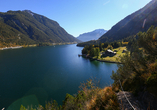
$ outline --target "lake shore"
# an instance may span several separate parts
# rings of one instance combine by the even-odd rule
[[[0,48],[0,50],[5,50],[12,49],[16,49],[30,47],[37,47],[38,45],[39,44],[35,44],[31,45],[25,45],[17,46],[11,47],[13,46],[9,47],[6,47]],[[75,42],[68,42],[64,43],[53,43],[50,45],[49,46],[62,45],[75,44],[77,43]]]
[[[52,43],[53,47],[55,45],[62,45],[73,44],[77,44],[77,42],[67,42],[63,43]]]
[[[17,46],[13,47],[8,47],[0,48],[0,50],[4,50],[13,49],[23,48],[23,46]]]
[[[103,62],[112,63],[123,64],[121,62],[111,61],[104,60],[96,59],[98,61]]]
[[[122,64],[121,62],[113,61],[103,60],[91,57],[85,54],[81,55],[77,55],[80,56],[87,58],[91,60],[95,60],[101,62],[113,63]]]

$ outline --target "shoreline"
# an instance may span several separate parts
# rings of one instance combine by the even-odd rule
[[[4,50],[15,49],[23,48],[32,47],[38,47],[38,44],[35,44],[31,45],[24,45],[11,47],[6,47],[0,48],[0,50]],[[76,44],[78,43],[75,42],[67,42],[63,43],[53,43],[50,45],[49,46],[62,45]],[[39,47],[40,47],[40,46],[39,45]]]
[[[77,44],[77,42],[67,42],[63,43],[52,43],[52,46],[57,45],[62,45],[73,44]]]
[[[77,55],[80,56],[87,58],[91,60],[95,60],[101,62],[112,63],[123,64],[120,62],[112,61],[102,60],[95,58],[93,58],[84,54],[85,55]]]
[[[0,50],[5,50],[12,49],[16,49],[23,48],[23,46],[16,46],[14,47],[8,47],[0,48]]]
[[[111,61],[104,60],[96,59],[98,61],[103,62],[112,63],[123,64],[121,62]]]

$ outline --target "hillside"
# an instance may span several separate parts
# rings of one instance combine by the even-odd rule
[[[63,102],[62,106],[58,106],[57,102],[55,101],[46,103],[45,107],[44,108],[41,104],[38,108],[31,109],[36,110],[47,110],[51,109],[56,110],[73,110],[77,109],[82,110],[133,110],[131,109],[138,110],[157,110],[157,87],[156,89],[157,81],[157,27],[155,27],[151,26],[146,32],[140,32],[137,34],[139,38],[137,40],[136,36],[133,40],[131,40],[127,46],[127,51],[126,50],[124,55],[119,56],[119,59],[122,64],[118,64],[118,68],[116,71],[112,71],[111,79],[115,81],[114,82],[111,87],[99,88],[97,85],[98,83],[90,79],[85,83],[81,83],[80,89],[81,89],[78,93],[74,95],[66,94],[65,99]],[[101,55],[96,53],[99,53],[102,47],[107,46],[107,48],[112,48],[104,44],[103,42],[101,46],[93,46],[95,45],[85,46],[81,54],[85,54],[89,53],[91,57],[97,56]],[[22,104],[20,110],[28,110]],[[126,47],[120,47],[118,50],[125,49]],[[116,53],[119,54],[119,52]]]
[[[77,38],[78,39],[84,42],[92,40],[96,40],[108,31],[105,30],[103,29],[97,29],[91,32],[84,33],[79,35]]]
[[[51,43],[56,43],[75,42],[80,42],[79,40],[75,38],[71,35],[66,32],[57,22],[50,19],[46,17],[32,12],[28,10],[23,10],[25,11],[9,11],[5,13],[0,12],[0,46],[2,47],[4,46],[21,45],[35,44],[40,42]]]
[[[130,15],[126,17],[111,28],[109,31],[99,38],[99,39],[101,42],[105,42],[107,41],[111,42],[115,40],[120,40],[129,36],[137,34],[139,31],[143,31],[141,32],[147,31],[150,26],[152,25],[157,26],[157,0],[152,0],[151,2],[146,5],[146,6]]]

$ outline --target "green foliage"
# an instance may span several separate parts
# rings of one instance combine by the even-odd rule
[[[29,106],[27,108],[22,105],[21,104],[20,110],[62,110],[62,107],[57,105],[59,104],[54,100],[54,101],[49,102],[45,104],[45,107],[44,107],[40,105],[36,108],[31,108],[33,107]]]
[[[69,109],[67,110],[76,109],[83,109],[84,106],[85,108],[85,104],[86,96],[84,92],[85,91],[78,91],[80,92],[76,95],[78,96],[75,96],[75,97],[69,94],[67,94],[65,100],[63,102],[63,108],[61,109],[67,109],[65,110]]]
[[[35,42],[20,32],[13,28],[7,25],[0,21],[0,46],[3,47],[10,46],[19,45],[23,44],[21,45],[30,45],[35,43]]]
[[[112,74],[111,78],[116,82],[119,80],[121,80],[123,85],[124,90],[132,91],[135,95],[136,94],[140,91],[144,91],[143,90],[144,87],[148,88],[146,90],[153,94],[157,96],[157,89],[154,89],[154,88],[157,83],[157,65],[156,61],[157,57],[157,41],[156,36],[157,28],[154,28],[153,26],[149,28],[147,32],[140,32],[136,35],[138,35],[138,39],[134,39],[130,41],[127,47],[130,51],[131,51],[129,55],[128,51],[123,57],[121,57],[122,66],[120,63],[118,66],[119,67],[117,71]]]
[[[100,42],[99,44],[99,48],[101,52],[103,50],[103,46],[104,44]]]
[[[90,50],[90,54],[88,54],[92,57],[96,56],[96,49],[94,47]]]
[[[20,110],[37,110],[31,107],[26,108],[22,105],[21,104]]]
[[[113,49],[112,45],[108,45],[107,49],[113,50],[111,49]]]
[[[89,48],[89,46],[87,45],[83,48],[82,53],[83,54],[88,54]]]
[[[102,48],[107,48],[109,44],[107,43],[102,43]]]
[[[86,45],[90,46],[88,45],[97,45],[101,42],[97,40],[98,41],[93,40],[91,41],[78,43],[77,46],[81,47],[85,47]]]
[[[157,74],[152,74],[152,75],[148,77],[146,81],[147,91],[148,91],[153,94],[157,97],[157,87],[156,89],[157,81]]]
[[[113,81],[118,81],[120,78],[120,74],[117,72],[112,71],[111,79],[115,80]]]
[[[118,46],[122,46],[122,42],[121,41],[115,42],[117,41],[110,43],[103,43],[99,42],[99,44],[93,45],[89,44],[91,45],[85,45],[85,46],[82,51],[82,54],[88,56],[86,57],[93,59],[91,58],[96,59],[97,57],[97,59],[106,61],[119,62],[118,58],[120,58],[118,57],[125,54],[124,51],[122,54],[121,50],[123,51],[122,48],[125,49],[125,47],[120,47]],[[117,55],[114,54],[111,58],[111,56],[108,57],[104,55],[104,52],[108,49],[118,52],[117,53]],[[116,50],[114,49],[118,49],[119,50]],[[117,51],[120,50],[119,52]],[[114,45],[114,48],[113,47]],[[117,47],[119,48],[116,48]]]
[[[153,74],[147,78],[146,84],[149,86],[156,86],[157,84],[157,74]]]
[[[130,36],[123,39],[123,42],[128,42],[135,38],[135,36],[133,35]]]
[[[60,107],[59,107],[57,102],[55,100],[52,102],[48,102],[45,106],[45,110],[60,110],[62,108]],[[42,108],[44,107],[40,107],[38,108]]]
[[[148,29],[147,33],[141,33],[143,32],[138,33],[139,38],[138,43],[139,45],[145,49],[145,53],[150,55],[150,57],[157,58],[157,27],[155,30],[154,26],[152,26]]]
[[[121,46],[121,43],[119,42],[115,42],[117,41],[111,43],[111,44],[113,48],[117,48]]]
[[[41,43],[43,42],[40,43],[36,46],[51,46],[53,44],[51,43]]]
[[[98,46],[95,50],[95,57],[96,55],[98,59],[98,57],[100,52],[100,50]]]
[[[28,110],[22,105],[21,105],[20,110]]]

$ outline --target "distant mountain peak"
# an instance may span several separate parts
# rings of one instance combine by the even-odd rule
[[[104,29],[96,29],[93,31],[104,31]]]
[[[84,42],[92,40],[96,40],[100,37],[107,32],[107,30],[101,29],[96,29],[93,31],[84,33],[79,35],[77,38],[78,39]]]
[[[105,34],[103,33],[108,31],[107,30],[101,29],[97,29],[91,32],[101,33]]]

